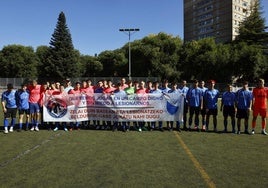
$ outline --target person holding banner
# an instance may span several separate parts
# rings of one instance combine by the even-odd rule
[[[80,83],[79,81],[75,83],[75,87],[74,88],[69,90],[68,94],[74,94],[72,95],[81,94],[81,81]],[[72,125],[74,124],[72,121],[70,125],[72,127],[68,130],[72,131],[74,129],[72,128],[77,128],[75,129],[80,130],[79,126],[79,122],[77,121],[76,120],[75,125],[75,127]]]
[[[103,93],[104,88],[104,84],[103,80],[99,80],[97,83],[97,85],[93,86],[94,92],[95,93]],[[101,124],[100,126],[100,120],[93,120],[94,125],[96,130],[100,129]]]
[[[182,93],[182,94],[184,97],[184,104],[183,119],[183,128],[184,130],[188,130],[186,125],[187,121],[188,106],[188,102],[186,98],[187,93],[189,89],[189,87],[187,87],[187,82],[186,80],[182,80],[180,88],[179,88]]]
[[[146,91],[145,83],[144,81],[140,81],[140,83],[139,87],[136,91],[136,94],[141,95],[147,94]],[[138,131],[140,132],[145,129],[144,125],[145,127],[145,122],[141,120],[138,122]]]
[[[162,84],[162,88],[161,89],[163,94],[168,93],[170,92],[168,91],[172,90],[168,87],[169,83],[167,79],[164,79]],[[171,128],[170,121],[168,121],[166,122],[167,126],[167,129],[170,131],[174,130],[173,129],[173,127],[171,130],[170,126]]]
[[[171,87],[171,88],[168,92],[168,93],[172,93],[181,94],[180,88],[179,90],[177,87],[177,83],[176,82],[172,82]],[[181,130],[179,126],[179,121],[176,122],[176,127],[177,131],[181,132]],[[171,130],[173,130],[174,124],[174,122],[172,121],[169,122]]]
[[[69,95],[65,92],[64,88],[65,89],[63,85],[60,85],[59,88],[59,90],[53,92],[52,95],[56,97],[58,101],[59,102],[55,101],[56,102],[57,102],[55,106],[54,106],[52,110],[57,112],[60,111],[61,108],[67,108],[67,105],[65,101],[67,101],[67,95]],[[55,122],[55,127],[53,131],[58,131],[60,123],[61,122]],[[68,132],[68,130],[66,126],[67,126],[67,123],[66,122],[62,122],[64,132]]]
[[[113,87],[113,82],[111,80],[107,80],[107,87],[104,87],[103,92],[103,94],[108,94],[108,95],[112,94],[115,90],[117,88]],[[107,121],[105,122],[105,121],[102,123],[105,125],[100,128],[103,129],[107,129],[107,127],[111,128],[112,126],[112,121]]]
[[[152,94],[162,94],[162,90],[160,89],[159,88],[159,82],[157,81],[156,80],[153,84],[154,90],[151,91]],[[158,125],[159,130],[163,132],[164,131],[163,126],[162,128],[163,123],[164,122],[160,121],[159,120]],[[155,122],[151,122],[151,130],[157,129],[156,128],[156,122],[154,121]]]
[[[122,85],[122,83],[118,83],[116,86],[116,88],[111,94],[112,96],[110,97],[114,98],[114,101],[120,100],[124,100],[125,97],[127,97],[127,95],[123,88],[125,88]],[[114,121],[113,127],[112,130],[115,131],[117,130],[119,125],[120,125],[119,121]],[[126,122],[124,121],[121,122],[123,132],[126,132],[127,128],[126,126]],[[115,103],[115,104],[119,104],[117,103]],[[119,103],[120,104],[120,101]]]
[[[217,132],[217,123],[218,107],[217,105],[219,96],[219,92],[216,88],[215,90],[215,81],[213,80],[209,80],[208,82],[209,86],[208,91],[207,89],[204,95],[204,100],[206,111],[206,131],[210,130],[209,129],[209,121],[211,114],[213,117],[214,132]]]

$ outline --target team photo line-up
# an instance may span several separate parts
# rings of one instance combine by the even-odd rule
[[[255,88],[250,92],[247,81],[244,81],[242,88],[234,92],[231,84],[226,84],[226,89],[221,96],[221,101],[217,104],[220,94],[219,90],[215,88],[215,81],[211,80],[207,81],[206,86],[204,81],[193,80],[191,87],[187,87],[187,83],[184,79],[180,84],[174,83],[169,84],[168,80],[164,80],[161,84],[157,81],[153,82],[149,81],[133,81],[122,78],[119,82],[115,84],[110,80],[99,80],[94,86],[90,80],[85,80],[81,82],[76,82],[73,87],[70,79],[63,80],[63,83],[57,82],[46,82],[40,85],[36,80],[32,80],[28,83],[22,84],[20,89],[14,89],[13,84],[7,84],[7,89],[2,93],[1,102],[4,115],[4,134],[14,131],[16,125],[18,125],[17,131],[27,130],[34,131],[39,131],[39,127],[42,126],[48,129],[56,131],[62,127],[64,131],[78,130],[82,127],[89,127],[93,129],[104,129],[128,131],[133,128],[138,131],[149,130],[156,130],[164,131],[164,129],[181,131],[181,130],[209,131],[210,117],[212,116],[213,131],[218,133],[217,126],[218,105],[223,114],[224,120],[223,119],[224,129],[222,132],[227,132],[228,116],[231,120],[231,132],[238,134],[242,133],[241,123],[242,118],[244,123],[243,130],[244,134],[254,134],[256,125],[257,116],[261,116],[261,134],[266,135],[266,126],[267,108],[268,90],[264,85],[264,79],[259,79]],[[53,95],[57,96],[65,94],[86,94],[91,95],[95,93],[116,94],[124,94],[128,95],[137,94],[149,94],[160,93],[164,94],[173,93],[183,96],[183,117],[182,121],[165,121],[165,128],[163,121],[154,122],[136,121],[108,121],[94,120],[92,125],[90,121],[74,122],[47,122],[43,121],[42,111],[45,95]],[[251,124],[251,131],[249,131],[249,118],[251,110],[253,116]],[[17,111],[19,115],[19,122],[16,124]]]

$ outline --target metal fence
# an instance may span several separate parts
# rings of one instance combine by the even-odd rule
[[[0,93],[2,93],[2,91],[6,89],[6,85],[9,83],[13,84],[14,88],[16,89],[20,88],[21,84],[25,82],[28,79],[24,78],[0,78]],[[92,83],[95,84],[100,80],[110,80],[114,83],[118,83],[121,79],[123,77],[83,77],[79,78],[70,78],[73,84],[74,83],[78,81],[86,80],[88,79],[92,80]],[[155,81],[159,79],[156,77],[132,77],[133,82],[135,80],[140,81],[142,80],[146,82],[147,81]],[[225,91],[226,89],[226,83],[216,83],[215,87],[221,92]],[[255,84],[253,83],[249,83],[249,88],[251,91],[254,86],[255,88]],[[241,88],[241,85],[234,85],[234,91],[239,90],[237,89]],[[57,80],[49,79],[51,80],[59,82],[63,82],[65,80]],[[188,83],[188,86],[191,87],[191,83]],[[126,79],[127,80],[128,80],[127,76]]]

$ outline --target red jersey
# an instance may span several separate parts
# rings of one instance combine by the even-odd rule
[[[115,91],[116,88],[112,87],[106,87],[105,89],[104,87],[103,93],[113,93],[111,92]]]
[[[136,90],[136,94],[146,94],[147,92],[146,93],[146,88],[138,88],[140,89]]]
[[[93,86],[89,86],[91,87],[81,88],[81,93],[90,94],[94,93],[94,89]]]
[[[266,109],[267,107],[268,91],[268,89],[264,87],[257,87],[253,89],[253,97],[254,101],[253,105],[253,109]]]
[[[41,98],[42,88],[41,90],[41,85],[37,84],[39,85],[34,86],[30,85],[28,86],[29,94],[29,102],[32,103],[39,103]]]

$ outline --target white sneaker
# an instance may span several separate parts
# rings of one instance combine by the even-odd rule
[[[8,130],[6,128],[4,131],[5,134],[8,134]]]
[[[9,132],[13,132],[13,127],[10,127]]]
[[[255,133],[255,131],[253,129],[251,133],[253,136]]]
[[[30,130],[30,131],[34,131],[34,127],[33,126]]]
[[[140,128],[137,130],[140,132],[142,132],[142,129]]]
[[[36,125],[35,130],[35,131],[39,131],[39,129]]]
[[[267,135],[267,132],[264,130],[262,130],[261,134],[266,135]]]
[[[68,132],[68,129],[66,128],[64,128],[64,131]]]
[[[57,131],[58,129],[58,127],[56,127],[56,129],[55,127],[53,131]]]

